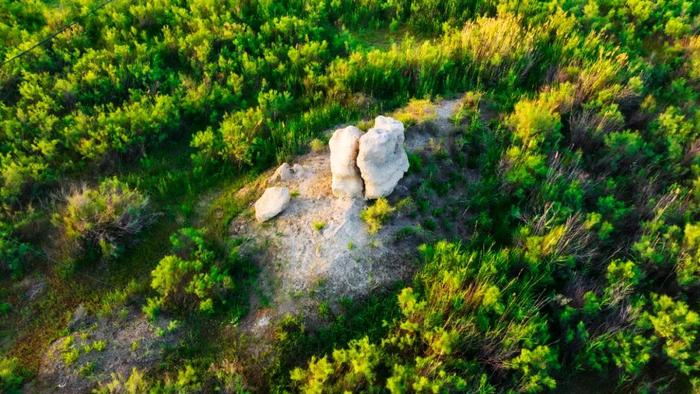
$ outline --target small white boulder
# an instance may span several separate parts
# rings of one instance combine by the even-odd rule
[[[356,159],[358,154],[359,140],[362,133],[356,126],[349,126],[342,129],[336,130],[329,142],[332,179],[332,188],[333,194],[337,197],[362,197],[363,183],[358,169],[356,165]]]
[[[408,158],[404,148],[404,125],[399,121],[390,117],[378,116],[375,120],[375,125],[359,139],[359,150],[357,158],[357,163],[364,183],[366,199],[374,199],[389,195],[394,189],[409,167]]]
[[[292,178],[292,170],[289,164],[285,162],[277,168],[273,174],[269,179],[270,184],[274,183],[278,181],[283,181]]]
[[[255,217],[258,222],[264,222],[276,216],[288,207],[290,200],[290,193],[287,187],[271,187],[266,189],[262,196],[258,199],[254,205],[255,209]]]
[[[289,181],[302,178],[306,175],[305,169],[299,164],[295,164],[292,166],[285,162],[276,169],[272,176],[268,179],[268,184],[273,184],[279,181]]]
[[[297,163],[293,165],[291,170],[293,178],[298,179],[302,179],[306,177],[307,173],[306,169],[301,165]]]

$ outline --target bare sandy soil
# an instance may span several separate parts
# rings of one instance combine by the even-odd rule
[[[324,301],[332,306],[344,297],[355,298],[364,296],[398,281],[409,279],[415,268],[415,246],[396,240],[397,231],[414,222],[400,214],[395,215],[377,234],[370,235],[359,214],[368,204],[363,199],[337,198],[332,195],[329,151],[327,149],[301,156],[289,165],[299,164],[303,169],[288,181],[272,179],[273,169],[264,175],[270,181],[257,183],[259,189],[241,191],[261,195],[266,186],[287,186],[292,193],[292,199],[288,208],[274,219],[261,224],[254,221],[250,210],[233,221],[230,227],[230,236],[247,238],[256,242],[265,253],[257,257],[261,270],[260,283],[270,301],[266,307],[253,305],[254,312],[242,322],[243,331],[256,336],[265,336],[274,321],[288,314],[302,314],[313,327],[318,304]],[[436,104],[436,118],[429,127],[413,127],[406,130],[406,149],[410,152],[421,152],[430,150],[449,139],[454,128],[450,120],[460,100],[444,100]],[[407,195],[409,186],[415,180],[405,176],[399,183],[392,197]]]

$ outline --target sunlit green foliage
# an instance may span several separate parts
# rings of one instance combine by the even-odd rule
[[[576,391],[576,381],[594,376],[618,391],[691,392],[700,389],[698,294],[700,290],[700,2],[677,0],[468,1],[454,0],[142,1],[115,0],[98,10],[95,1],[0,1],[0,59],[9,60],[71,20],[77,23],[47,42],[2,66],[0,73],[0,273],[15,278],[37,268],[28,263],[46,258],[63,264],[120,257],[153,219],[152,198],[175,223],[165,234],[183,225],[199,209],[190,201],[169,203],[177,192],[200,193],[191,180],[233,175],[263,168],[308,148],[323,152],[323,129],[371,115],[394,112],[409,126],[435,118],[431,98],[465,93],[454,115],[449,149],[440,149],[439,160],[409,152],[412,176],[422,178],[413,198],[418,212],[434,215],[419,222],[424,230],[437,233],[438,227],[469,229],[443,233],[455,243],[430,239],[412,285],[401,284],[391,304],[401,315],[371,316],[372,326],[338,319],[331,333],[342,333],[334,346],[301,339],[312,334],[294,324],[297,336],[280,332],[273,347],[286,354],[270,366],[277,391],[507,392]],[[242,209],[228,209],[212,238],[209,231],[184,228],[172,237],[172,249],[154,253],[150,296],[143,310],[210,318],[237,301],[230,299],[242,286],[237,245],[225,245],[227,222]],[[133,372],[129,377],[117,376],[99,389],[105,392],[184,392],[245,389],[237,368],[199,368],[206,364],[171,369],[163,378]],[[15,358],[0,361],[0,390],[17,390],[23,375]],[[380,199],[361,214],[373,234],[395,209]],[[170,169],[170,157],[154,167],[150,154],[177,145],[182,169]],[[51,197],[70,180],[97,186],[78,188],[57,204]],[[105,302],[133,298],[137,285],[105,295]],[[435,199],[452,195],[453,188],[464,193],[451,207],[433,207]],[[334,311],[329,300],[320,309],[325,319]],[[465,177],[440,178],[446,168]]]
[[[192,365],[186,365],[175,372],[167,375],[160,379],[150,379],[141,371],[134,367],[127,377],[119,373],[113,373],[111,381],[102,383],[93,391],[97,394],[115,394],[119,393],[130,394],[150,393],[155,394],[184,393],[200,393],[211,387],[216,387],[232,392],[243,393],[247,392],[240,376],[233,371],[220,371],[213,368],[205,373],[198,372]],[[230,375],[224,375],[220,372],[228,372]]]
[[[21,386],[27,375],[26,371],[20,364],[16,358],[5,358],[0,359],[0,390],[9,393],[19,393]]]
[[[81,258],[88,254],[96,252],[103,258],[112,258],[117,256],[120,251],[121,244],[140,232],[146,226],[151,223],[154,217],[150,209],[148,197],[115,178],[108,178],[102,182],[95,188],[83,187],[72,192],[66,197],[65,206],[53,219],[56,226],[58,226],[65,240],[66,253],[68,258]]]
[[[226,297],[235,287],[234,279],[230,276],[229,272],[237,262],[235,252],[229,257],[223,257],[211,248],[205,239],[203,231],[192,228],[183,228],[171,237],[171,241],[173,254],[163,257],[152,272],[151,286],[158,296],[154,298],[150,298],[144,310],[150,317],[154,317],[161,310],[180,310],[195,309],[204,313],[213,313],[216,304],[226,303]]]
[[[24,259],[31,252],[30,245],[19,241],[13,237],[14,228],[11,224],[0,221],[0,272],[16,277],[22,272]]]
[[[388,201],[384,198],[379,198],[370,206],[363,209],[360,215],[367,225],[369,234],[376,234],[381,228],[384,223],[396,209],[390,205]]]
[[[535,299],[515,298],[506,294],[529,294],[533,290],[528,282],[502,277],[496,273],[517,262],[506,253],[496,254],[488,252],[480,256],[476,253],[467,253],[457,245],[442,242],[423,251],[428,261],[416,284],[421,290],[406,288],[398,295],[398,302],[403,316],[393,323],[393,330],[379,343],[373,344],[364,339],[351,343],[348,349],[334,351],[331,357],[312,359],[307,370],[298,369],[292,372],[292,378],[304,390],[323,392],[358,387],[368,389],[384,387],[393,392],[412,391],[471,391],[480,389],[493,390],[489,377],[485,366],[496,362],[508,375],[508,384],[521,391],[532,392],[555,387],[557,382],[549,375],[559,367],[555,354],[547,344],[548,336],[546,324],[537,311]],[[469,354],[478,354],[483,363],[462,358]]]

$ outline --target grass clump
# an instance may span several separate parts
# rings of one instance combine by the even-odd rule
[[[360,216],[364,220],[368,227],[368,232],[371,234],[376,234],[381,228],[395,210],[385,198],[380,198],[371,206],[367,207],[362,211]]]
[[[149,198],[138,190],[129,186],[116,178],[110,178],[101,182],[96,189],[84,186],[68,195],[63,209],[53,217],[54,224],[59,228],[64,241],[65,251],[65,257],[69,259],[73,258],[77,259],[89,257],[106,258],[113,258],[118,256],[124,243],[129,239],[143,230],[155,217],[150,208]]]
[[[214,312],[215,306],[225,303],[226,296],[236,288],[232,273],[238,261],[238,256],[235,249],[229,256],[225,256],[205,239],[203,230],[192,228],[184,228],[171,236],[172,254],[163,257],[152,272],[151,288],[157,293],[157,297],[149,298],[144,308],[144,312],[151,318],[155,318],[159,311],[164,310],[178,311],[194,309],[207,314]]]
[[[407,105],[394,112],[393,117],[402,122],[408,127],[409,126],[435,120],[437,117],[436,107],[430,100],[424,99],[411,99]]]
[[[325,149],[326,145],[326,144],[323,140],[316,138],[315,138],[309,144],[311,151],[316,153],[321,152]]]
[[[87,362],[82,365],[81,366],[78,371],[79,375],[83,376],[84,377],[88,377],[94,373],[96,366],[94,362]]]
[[[323,230],[326,226],[326,223],[323,221],[314,221],[312,224],[313,229],[319,232]]]
[[[80,353],[79,349],[71,349],[62,353],[62,359],[66,365],[71,365],[77,361],[80,355]]]
[[[207,370],[201,370],[189,364],[175,371],[167,373],[160,377],[146,376],[144,372],[134,367],[129,375],[125,376],[121,373],[113,373],[110,381],[99,384],[93,393],[100,394],[123,393],[194,393],[213,391],[213,387],[217,387],[217,391],[242,393],[248,392],[236,364],[225,361],[221,363],[214,364]]]

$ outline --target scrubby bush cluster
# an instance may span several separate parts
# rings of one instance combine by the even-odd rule
[[[192,165],[200,176],[228,167],[263,166],[303,149],[319,131],[377,106],[377,98],[396,104],[409,98],[462,89],[484,83],[511,88],[537,77],[539,53],[549,46],[552,27],[527,27],[512,12],[495,17],[479,17],[463,26],[462,22],[484,10],[495,11],[494,3],[464,10],[459,2],[446,7],[428,2],[350,2],[346,1],[232,2],[150,2],[137,6],[121,0],[105,5],[62,2],[61,8],[32,2],[21,6],[3,6],[0,52],[7,60],[22,53],[22,43],[39,41],[67,19],[77,23],[45,44],[5,64],[0,72],[0,128],[0,201],[3,205],[0,220],[11,228],[6,237],[16,243],[25,241],[16,235],[12,224],[23,219],[26,205],[41,199],[55,183],[89,170],[102,173],[137,162],[166,141],[183,140],[191,146]],[[366,45],[351,29],[392,23],[413,26],[417,32],[437,32],[444,27],[447,31],[433,42],[420,42],[410,37],[386,51],[364,49]]]
[[[0,361],[0,391],[8,393],[16,393],[20,392],[21,386],[27,376],[27,372],[20,364],[16,358],[2,358]]]
[[[67,258],[82,258],[88,255],[97,253],[100,258],[112,258],[118,255],[123,242],[130,240],[154,220],[154,214],[151,210],[148,197],[116,178],[108,178],[100,183],[96,188],[84,186],[69,193],[65,199],[65,207],[54,216],[54,222],[59,229],[63,238],[61,242],[65,243]]]
[[[230,393],[244,393],[248,392],[244,381],[240,374],[238,365],[229,361],[225,361],[214,366],[204,373],[199,373],[190,364],[180,369],[176,373],[168,374],[161,379],[151,379],[145,376],[143,372],[135,368],[126,377],[121,374],[113,373],[111,381],[100,384],[93,392],[97,394],[137,394],[144,393],[157,394],[180,393],[196,393],[218,391]]]
[[[103,7],[93,1],[0,1],[0,58],[9,60],[71,20],[71,28],[0,68],[0,273],[17,278],[28,269],[28,257],[45,258],[47,231],[31,234],[52,213],[61,250],[49,256],[68,261],[116,257],[152,221],[154,212],[146,195],[159,196],[179,228],[193,211],[193,203],[168,200],[180,188],[197,193],[189,180],[241,173],[252,167],[264,167],[304,148],[327,127],[408,104],[395,114],[410,124],[432,120],[436,111],[428,99],[467,91],[455,113],[451,144],[432,158],[409,154],[412,172],[426,177],[410,191],[417,213],[433,215],[420,223],[421,233],[443,226],[451,239],[424,245],[416,279],[385,300],[401,313],[373,317],[367,325],[338,320],[324,344],[289,340],[283,329],[275,333],[284,353],[265,375],[271,388],[312,392],[364,391],[375,392],[507,392],[576,391],[576,384],[590,379],[620,391],[689,392],[700,390],[700,109],[700,3],[680,0],[467,1],[445,0],[141,1],[114,0]],[[236,248],[214,240],[228,235],[186,227],[171,237],[172,248],[152,258],[151,295],[143,310],[152,317],[158,312],[210,318],[233,302],[241,261]],[[160,379],[135,373],[102,386],[101,391],[205,391],[210,388],[193,367]],[[381,199],[362,213],[370,232],[377,232],[394,208]],[[92,185],[70,192],[57,210],[44,198],[68,179],[89,179]],[[8,357],[0,362],[1,389],[13,390],[21,383],[19,361]],[[241,390],[238,365],[212,369],[214,384]],[[465,188],[449,209],[431,206],[431,198]],[[158,167],[150,156],[165,145],[181,147]],[[186,170],[173,171],[174,155],[186,157]],[[311,144],[314,151],[324,149],[320,139]],[[223,210],[229,219],[238,206]],[[120,182],[112,174],[129,172]],[[324,303],[324,318],[332,313]]]
[[[422,82],[410,90],[423,94],[442,87],[459,88],[456,82],[438,82],[444,77],[466,81],[457,65],[425,80],[435,69],[423,67],[414,77],[405,78],[410,69],[430,59],[437,66],[444,55],[463,62],[464,58],[453,51],[464,45],[475,55],[474,43],[461,43],[455,30],[450,48],[435,52],[426,46],[408,63],[402,58],[412,44],[400,46],[390,55],[364,52],[365,43],[354,35],[354,29],[407,24],[422,32],[438,32],[447,19],[453,29],[460,29],[463,21],[483,10],[495,10],[493,3],[466,10],[459,1],[446,7],[434,2],[376,1],[295,1],[273,2],[148,1],[135,6],[128,1],[118,0],[105,5],[95,1],[0,3],[0,58],[7,61],[0,70],[0,218],[5,271],[16,272],[26,258],[25,238],[15,228],[25,219],[28,205],[39,202],[56,183],[86,172],[108,173],[115,168],[134,163],[167,141],[184,141],[192,147],[192,161],[199,174],[216,171],[222,164],[238,166],[263,165],[303,148],[319,131],[372,106],[376,101],[361,92],[385,96],[387,84],[421,77]],[[472,27],[481,34],[509,34],[510,38],[492,49],[506,56],[493,67],[507,68],[512,60],[511,46],[529,45],[516,23],[497,33],[481,22]],[[46,42],[42,41],[68,22],[75,23]],[[391,74],[381,78],[377,74],[391,66]],[[372,80],[365,88],[357,89],[358,82]],[[36,42],[44,43],[28,52],[23,52]],[[367,69],[364,76],[357,74],[358,69]],[[396,95],[405,100],[407,91]]]
[[[192,228],[183,228],[171,236],[170,240],[173,254],[167,255],[161,259],[151,274],[151,286],[158,296],[148,299],[144,309],[147,315],[154,318],[160,310],[181,311],[192,309],[205,313],[213,313],[215,306],[226,304],[228,295],[235,289],[236,285],[231,274],[240,262],[236,248],[232,249],[229,256],[225,256],[206,240],[203,230]]]
[[[291,374],[290,386],[307,393],[352,390],[403,392],[477,392],[570,390],[583,373],[624,390],[691,392],[700,386],[697,241],[699,219],[700,141],[693,46],[700,8],[688,3],[635,3],[628,13],[601,2],[589,2],[581,9],[562,9],[560,14],[546,14],[534,4],[519,11],[550,34],[551,46],[537,55],[547,53],[551,71],[534,88],[519,95],[488,87],[465,98],[454,120],[463,133],[446,165],[462,162],[480,172],[480,178],[472,185],[464,209],[476,213],[466,220],[476,231],[463,245],[442,242],[422,248],[425,262],[413,284],[396,294],[403,316],[392,321],[389,332],[377,341],[361,336],[327,354],[315,356]],[[501,118],[487,119],[481,102],[485,100],[505,113]],[[653,30],[659,41],[653,50],[646,45]],[[665,53],[663,61],[648,61],[648,53]],[[494,24],[510,23],[501,16]],[[440,192],[439,184],[426,186]],[[478,48],[489,48],[489,39]],[[644,33],[634,28],[645,25]]]
[[[298,369],[292,372],[292,378],[304,392],[330,392],[359,389],[371,391],[385,388],[392,392],[492,391],[488,373],[481,368],[480,364],[500,366],[499,379],[519,391],[531,392],[554,388],[556,384],[550,374],[559,368],[555,352],[548,346],[550,338],[545,319],[540,313],[535,289],[530,281],[512,279],[497,273],[509,271],[519,261],[508,253],[468,253],[455,244],[442,242],[422,250],[428,261],[416,282],[417,288],[405,287],[397,297],[402,317],[393,323],[391,332],[377,344],[370,343],[366,338],[351,342],[349,348],[336,350],[329,356],[310,360],[308,370]]]

